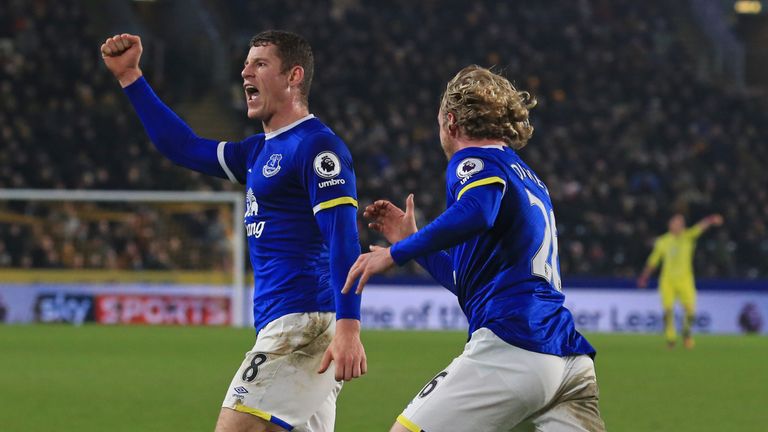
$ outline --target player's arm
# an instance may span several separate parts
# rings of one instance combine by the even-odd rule
[[[361,255],[352,267],[345,283],[343,292],[349,292],[356,279],[360,278],[356,291],[360,293],[370,277],[374,274],[382,272],[396,264],[402,265],[412,259],[448,249],[490,229],[497,218],[504,192],[504,183],[494,182],[489,183],[483,182],[482,186],[465,189],[457,202],[452,205],[436,219],[425,227],[389,248],[377,248],[373,252]]]
[[[410,235],[418,231],[415,219],[415,212],[414,195],[410,194],[406,199],[406,211],[402,210],[388,200],[378,200],[366,207],[363,216],[371,221],[369,227],[383,235],[389,242],[393,244],[404,239]],[[455,284],[453,278],[453,267],[450,255],[443,250],[415,258],[419,265],[426,269],[435,280],[452,292],[456,292]],[[373,252],[377,247],[371,246]]]
[[[329,259],[330,286],[334,293],[337,319],[335,335],[323,358],[318,372],[323,374],[334,360],[335,364],[335,376],[337,380],[350,380],[367,373],[367,362],[364,349],[360,339],[360,309],[361,297],[353,293],[342,294],[341,289],[349,269],[359,255],[360,249],[356,218],[357,211],[356,184],[351,155],[342,141],[334,135],[323,133],[308,137],[302,144],[302,154],[296,159],[301,165],[298,170],[305,188],[308,193],[318,226],[329,249]]]
[[[326,241],[329,246],[330,266],[330,284],[335,297],[337,319],[335,336],[324,357],[319,372],[325,372],[332,359],[336,364],[336,380],[349,380],[359,377],[367,372],[367,361],[364,349],[360,339],[360,309],[361,297],[354,293],[342,294],[341,289],[349,269],[359,255],[360,251],[356,220],[356,207],[349,205],[340,205],[316,213],[316,219]]]
[[[697,237],[712,227],[722,226],[724,220],[721,214],[712,214],[707,216],[695,224],[692,228],[688,230],[689,235],[692,235],[693,237]]]
[[[650,277],[658,266],[663,255],[663,246],[661,241],[658,238],[654,243],[653,249],[646,262],[646,264],[642,272],[637,281],[637,286],[640,288],[646,288]]]
[[[225,143],[198,137],[184,121],[159,99],[145,79],[139,65],[142,49],[140,37],[123,33],[107,39],[101,47],[102,56],[106,66],[119,81],[156,148],[165,156],[177,164],[206,174],[242,182],[246,176],[237,169],[240,164],[230,162],[228,167],[227,160],[245,160],[244,156],[230,154],[241,150]]]

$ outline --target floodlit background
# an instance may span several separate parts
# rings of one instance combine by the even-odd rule
[[[267,1],[157,0],[0,0],[0,323],[0,385],[0,431],[211,430],[226,386],[254,336],[249,328],[229,328],[250,322],[247,287],[253,277],[244,258],[240,213],[244,198],[239,187],[174,166],[153,148],[120,87],[102,64],[98,48],[106,37],[125,31],[143,36],[142,69],[157,93],[203,137],[234,141],[260,131],[260,124],[246,120],[240,73],[251,35],[270,28],[293,30],[308,39],[315,52],[315,75],[309,109],[347,142],[354,157],[360,204],[384,197],[400,202],[415,192],[420,225],[429,222],[444,209],[444,156],[439,146],[436,116],[441,90],[454,73],[470,63],[493,66],[540,102],[532,112],[534,139],[519,153],[549,187],[557,217],[561,268],[569,309],[600,352],[596,362],[606,426],[613,431],[766,431],[768,395],[768,188],[768,2],[740,0],[555,0],[537,1],[371,0]],[[385,431],[414,394],[462,350],[465,321],[451,294],[439,288],[414,264],[380,278],[363,296],[364,340],[371,364],[369,376],[347,385],[339,402],[337,431]],[[668,351],[662,346],[660,305],[654,290],[637,291],[634,284],[654,241],[673,212],[684,212],[690,224],[710,213],[723,213],[726,225],[707,232],[699,241],[695,262],[700,293],[697,349]],[[382,242],[359,220],[361,247]]]

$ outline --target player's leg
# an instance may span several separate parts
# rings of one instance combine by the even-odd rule
[[[287,430],[253,415],[247,413],[239,412],[229,408],[222,408],[217,421],[215,431],[218,432],[279,432]]]
[[[659,284],[659,292],[661,299],[663,311],[664,329],[665,340],[670,348],[675,346],[677,336],[674,313],[674,306],[676,294],[674,288],[674,284],[670,281],[661,280]]]
[[[392,427],[391,426],[390,432],[412,432],[413,430],[407,428],[399,423],[396,422]],[[418,432],[421,432],[421,430],[418,430]]]
[[[306,424],[294,429],[295,432],[333,432],[335,423],[336,411],[336,405],[337,399],[342,387],[343,382],[339,382],[336,387],[328,396],[318,411],[314,413]]]
[[[316,374],[322,358],[335,333],[335,315],[331,313],[304,313],[287,315],[272,322],[260,331],[253,349],[247,353],[245,359],[231,382],[224,400],[222,412],[217,423],[217,431],[241,431],[251,427],[258,428],[266,422],[267,429],[253,429],[269,431],[290,430],[295,426],[306,424],[312,415],[318,411],[337,387],[333,367],[323,374]]]
[[[531,422],[535,427],[536,432],[605,432],[605,425],[600,414],[598,403],[599,391],[592,359],[585,355],[567,357],[566,373],[563,379],[561,387],[550,407],[545,408],[542,414],[536,416]],[[514,432],[520,431],[516,428]]]
[[[485,432],[506,432],[547,405],[555,395],[565,371],[566,361],[559,357],[527,351],[508,344],[487,329],[482,328],[473,333],[462,354],[454,360],[447,368],[426,384],[398,418],[391,431],[464,431],[481,430]]]
[[[691,281],[681,286],[679,296],[681,304],[685,312],[685,316],[683,324],[682,334],[683,338],[684,346],[689,349],[693,348],[695,344],[692,334],[692,328],[696,310],[696,290],[693,281]]]

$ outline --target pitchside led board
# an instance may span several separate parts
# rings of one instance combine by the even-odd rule
[[[36,322],[167,325],[231,325],[233,318],[232,302],[223,286],[132,284],[93,285],[73,284],[0,284],[0,319],[6,323]],[[362,312],[364,328],[373,329],[430,330],[466,330],[467,322],[453,295],[441,287],[420,285],[370,285],[364,293]],[[572,311],[578,328],[586,332],[660,332],[663,325],[658,296],[654,290],[603,287],[599,289],[577,288],[567,290],[566,306]],[[696,332],[704,333],[768,333],[768,293],[764,290],[746,290],[730,289],[726,291],[700,291],[698,299],[698,311],[694,324]],[[246,313],[244,325],[248,325],[252,316]]]

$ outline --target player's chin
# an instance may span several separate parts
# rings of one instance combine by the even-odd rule
[[[252,120],[260,120],[262,119],[261,110],[257,108],[251,108],[249,107],[247,111],[247,117]]]

